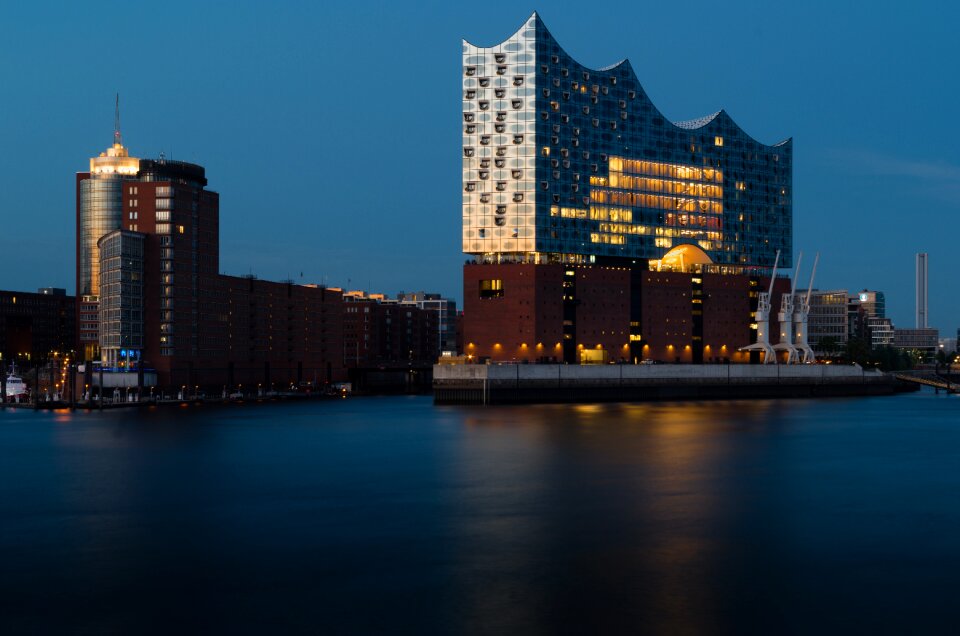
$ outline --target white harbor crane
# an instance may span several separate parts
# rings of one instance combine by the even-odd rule
[[[775,351],[771,345],[769,336],[771,300],[780,253],[779,248],[776,253],[775,261],[771,275],[769,288],[768,292],[759,292],[758,306],[755,314],[757,327],[757,339],[756,343],[737,349],[741,351],[764,351],[764,364],[777,364]]]
[[[775,351],[787,351],[786,364],[794,364],[798,362],[799,351],[795,345],[793,323],[795,312],[795,300],[796,284],[802,260],[802,251],[798,256],[792,283],[790,294],[782,294],[781,308],[778,314],[780,333],[779,343],[773,347]]]
[[[794,313],[793,317],[794,329],[794,345],[798,353],[802,355],[802,363],[812,363],[815,359],[815,355],[808,343],[808,317],[810,309],[810,300],[820,253],[817,252],[809,283],[805,296],[799,293],[794,299]]]

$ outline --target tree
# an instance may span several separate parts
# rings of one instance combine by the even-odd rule
[[[839,340],[835,337],[831,336],[827,336],[819,340],[817,347],[822,352],[825,357],[832,357],[841,349]]]

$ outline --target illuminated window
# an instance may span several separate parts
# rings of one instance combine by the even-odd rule
[[[723,137],[721,136],[716,136],[714,140],[715,146],[722,147],[723,145]]]
[[[494,298],[503,297],[503,283],[502,279],[485,279],[479,281],[479,293],[481,298]]]

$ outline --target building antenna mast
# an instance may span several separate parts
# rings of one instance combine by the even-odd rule
[[[122,138],[120,128],[120,120],[119,97],[119,93],[116,94],[115,109],[115,121],[114,144],[117,145],[122,145]]]

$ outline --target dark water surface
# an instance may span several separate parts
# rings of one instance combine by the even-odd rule
[[[0,633],[169,633],[462,634],[957,633],[960,625],[960,398],[926,392],[889,398],[810,401],[434,408],[429,398],[372,398],[314,403],[93,413],[0,412]]]

